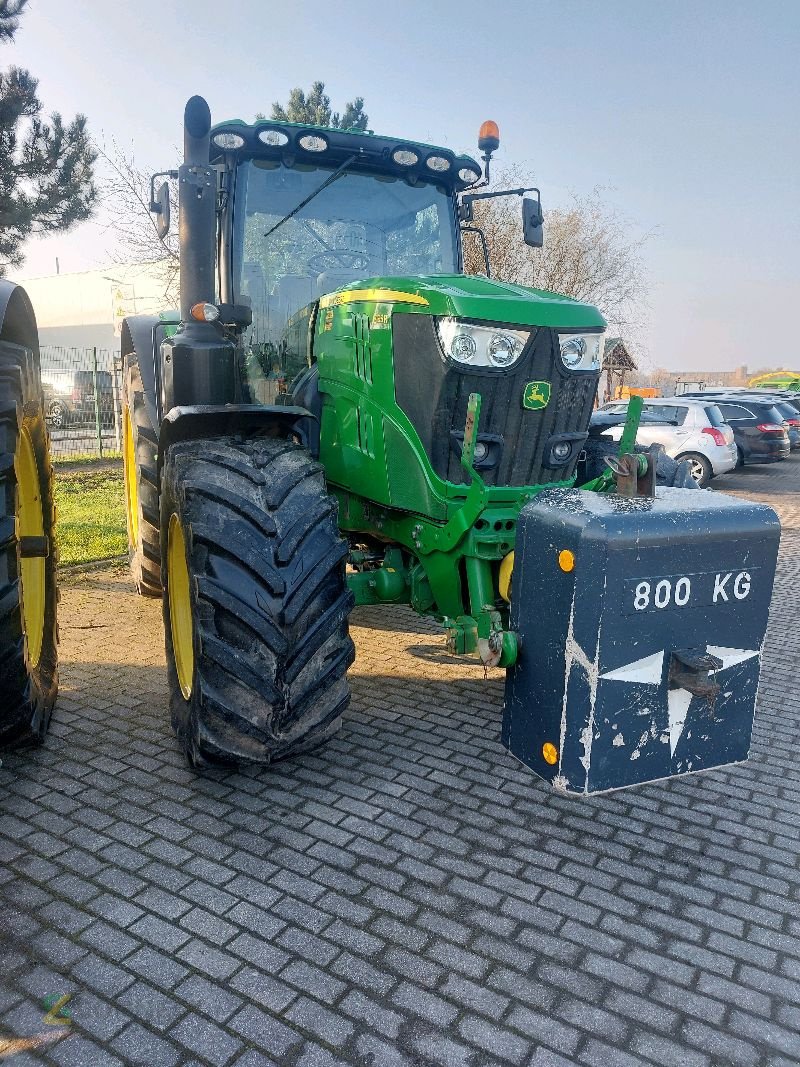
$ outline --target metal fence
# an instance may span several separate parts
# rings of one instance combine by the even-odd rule
[[[70,348],[44,345],[41,349],[41,369],[46,415],[50,433],[53,459],[62,461],[84,458],[118,458],[121,454],[121,371],[118,353],[98,348]]]

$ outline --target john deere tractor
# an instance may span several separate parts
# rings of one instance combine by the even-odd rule
[[[635,451],[636,409],[632,409],[620,450],[587,474],[588,488],[574,489],[578,461],[593,453],[586,440],[603,357],[605,321],[597,309],[561,296],[491,279],[463,274],[462,231],[472,227],[475,200],[504,194],[521,197],[521,237],[534,248],[542,244],[543,221],[538,189],[486,192],[490,161],[500,142],[495,123],[484,123],[479,140],[484,166],[444,148],[364,132],[273,121],[211,123],[207,102],[194,96],[184,110],[184,163],[176,173],[180,213],[180,312],[127,319],[123,326],[125,479],[132,573],[141,594],[162,595],[172,722],[191,763],[270,762],[319,744],[335,730],[350,699],[346,674],[354,655],[347,619],[354,605],[407,605],[442,622],[451,650],[508,670],[503,738],[510,751],[559,788],[590,792],[746,757],[774,561],[776,525],[770,510],[711,494],[656,487],[656,457]],[[169,227],[169,187],[153,177],[151,200],[162,236]],[[746,627],[752,655],[735,660]],[[712,706],[713,726],[689,727]],[[727,669],[738,672],[735,686],[715,680]],[[723,602],[713,582],[722,566]]]

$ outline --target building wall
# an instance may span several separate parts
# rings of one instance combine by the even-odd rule
[[[14,279],[23,285],[31,299],[36,314],[41,345],[83,349],[95,347],[106,350],[118,349],[121,323],[124,317],[135,314],[157,314],[168,306],[164,291],[163,274],[158,264],[146,264],[127,266],[114,264],[105,268],[77,273]]]

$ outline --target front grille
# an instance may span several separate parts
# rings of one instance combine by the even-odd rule
[[[480,392],[482,400],[479,434],[502,438],[501,457],[496,467],[479,472],[489,486],[519,486],[544,484],[569,478],[574,471],[578,449],[564,466],[552,469],[546,466],[550,438],[555,434],[583,432],[587,428],[600,373],[569,373],[560,360],[557,331],[543,327],[535,328],[519,362],[508,371],[461,370],[443,362],[433,319],[421,314],[396,314],[393,318],[395,389],[396,401],[413,424],[437,475],[454,484],[466,484],[468,479],[453,443],[453,433],[463,433],[469,393]],[[534,411],[523,408],[522,399],[527,382],[546,381],[551,383],[551,396],[546,408]]]

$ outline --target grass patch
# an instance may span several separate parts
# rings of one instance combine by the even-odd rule
[[[101,463],[109,461],[118,461],[122,459],[122,452],[115,449],[104,449],[102,458],[98,456],[97,452],[51,453],[51,460],[55,468],[67,464],[83,464],[88,465]]]
[[[57,536],[59,548],[59,560],[62,565],[80,564],[121,555],[127,551],[127,540],[122,469],[79,469],[59,471],[54,479],[55,499],[57,511]]]

